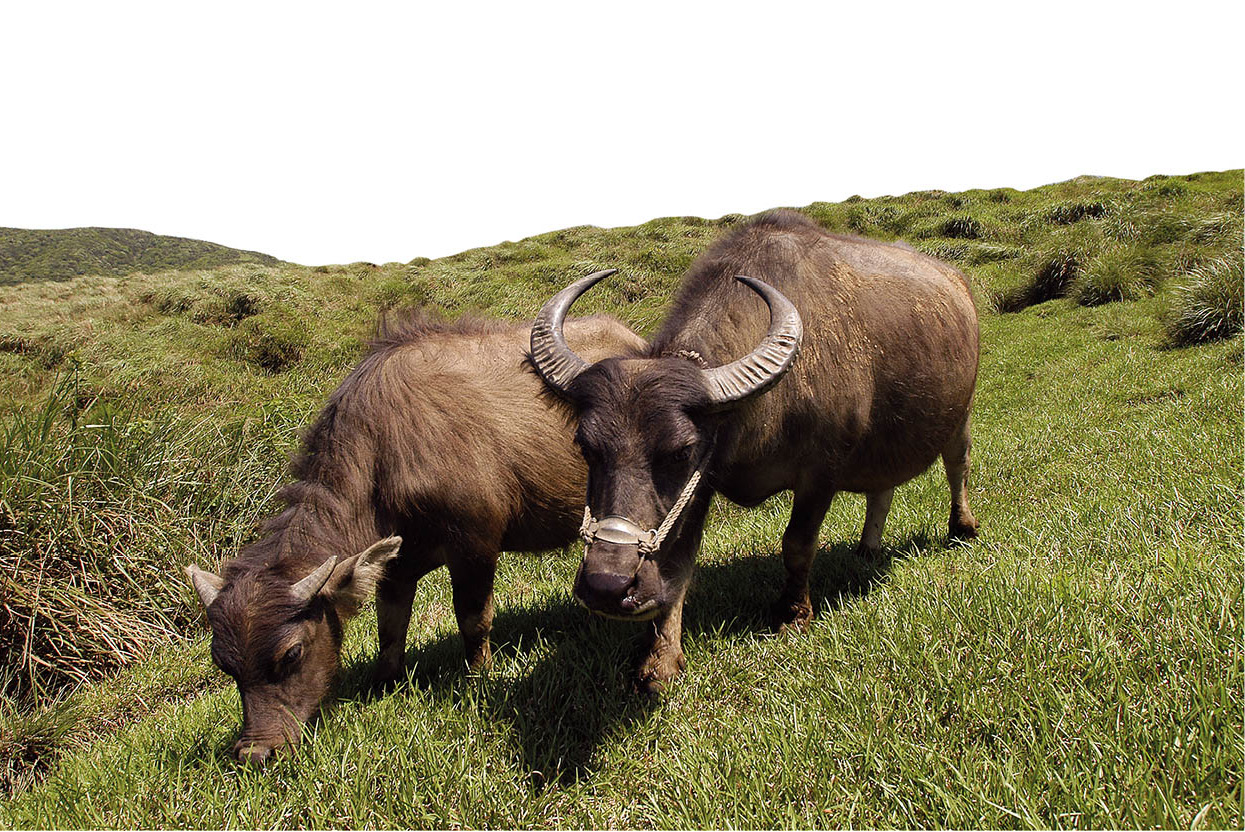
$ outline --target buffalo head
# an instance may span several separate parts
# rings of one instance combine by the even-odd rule
[[[333,555],[304,576],[293,582],[272,568],[249,569],[224,578],[191,565],[185,571],[206,610],[212,633],[211,655],[214,663],[237,683],[243,710],[243,731],[233,750],[241,761],[261,762],[275,750],[298,742],[304,724],[313,717],[337,672],[342,635],[342,620],[373,592],[388,562],[398,553],[402,538],[392,536],[344,560]]]
[[[684,350],[642,358],[611,358],[589,365],[569,348],[562,335],[562,322],[573,301],[613,271],[604,271],[580,279],[546,303],[531,329],[531,361],[548,386],[571,401],[580,416],[575,439],[588,465],[588,494],[583,533],[587,547],[573,590],[580,601],[599,614],[638,620],[654,617],[679,601],[685,591],[695,547],[670,547],[666,541],[678,538],[684,509],[711,476],[715,444],[733,408],[773,387],[790,367],[798,351],[802,328],[798,313],[789,300],[768,284],[746,276],[736,278],[763,298],[772,313],[769,331],[749,355],[712,369],[696,351]]]

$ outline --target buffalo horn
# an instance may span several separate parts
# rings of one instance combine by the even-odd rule
[[[193,565],[185,567],[185,572],[189,578],[204,607],[209,607],[219,594],[220,590],[223,585],[223,578],[201,569]]]
[[[563,333],[563,321],[571,305],[583,294],[602,279],[616,273],[616,268],[600,271],[579,279],[552,297],[543,307],[532,326],[530,338],[530,350],[533,364],[541,376],[550,387],[564,393],[568,385],[589,365],[569,348]]]
[[[310,601],[324,586],[336,566],[337,556],[330,557],[323,563],[307,576],[292,585],[291,592],[298,599],[304,601]]]
[[[750,354],[724,366],[702,371],[715,409],[724,408],[767,390],[777,382],[791,366],[799,350],[802,334],[802,322],[794,305],[780,292],[765,282],[738,274],[735,278],[759,294],[770,310],[771,320],[769,330],[759,345]]]

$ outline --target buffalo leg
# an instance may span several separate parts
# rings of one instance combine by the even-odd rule
[[[406,642],[413,602],[419,578],[428,573],[436,565],[407,557],[401,557],[390,563],[385,576],[378,584],[376,593],[378,622],[379,654],[373,673],[373,684],[383,685],[397,679],[404,669]]]
[[[876,557],[881,548],[881,538],[891,505],[894,492],[894,488],[866,494],[866,516],[858,553],[867,557]]]
[[[694,500],[687,507],[678,536],[668,544],[671,548],[663,560],[664,568],[673,571],[667,578],[667,585],[677,587],[677,597],[667,604],[664,612],[651,622],[651,638],[646,656],[639,669],[636,684],[639,691],[650,694],[658,694],[687,666],[682,647],[682,610],[692,575],[695,557],[700,547],[705,519],[712,497],[706,496]]]
[[[658,694],[687,666],[681,643],[684,594],[674,603],[670,604],[666,612],[651,622],[652,632],[647,655],[640,667],[637,678],[637,689],[648,694]]]
[[[812,566],[817,549],[820,526],[835,494],[833,490],[798,491],[794,499],[792,513],[782,539],[782,555],[787,574],[785,588],[771,611],[776,625],[783,631],[805,629],[812,617],[812,608],[809,593],[809,580]]]
[[[498,551],[494,548],[491,552],[483,550],[454,552],[448,560],[455,613],[464,645],[467,664],[471,669],[477,669],[487,664],[491,658],[491,649],[489,639],[494,613],[493,589]]]
[[[942,454],[951,496],[951,506],[949,524],[949,536],[953,539],[971,539],[977,536],[979,525],[969,506],[967,489],[970,466],[971,440],[971,420],[967,417],[964,424],[956,433]]]

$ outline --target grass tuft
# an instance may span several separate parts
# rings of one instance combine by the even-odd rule
[[[1171,345],[1183,346],[1231,337],[1242,330],[1243,309],[1245,305],[1245,282],[1241,256],[1229,256],[1207,262],[1193,268],[1185,281],[1176,287],[1166,317],[1166,332]]]
[[[1108,205],[1100,200],[1086,203],[1081,202],[1061,204],[1048,211],[1046,217],[1049,222],[1060,225],[1069,225],[1088,218],[1097,219],[1105,216],[1108,212]]]
[[[249,318],[239,327],[227,344],[225,355],[251,364],[267,373],[274,374],[286,371],[301,360],[311,339],[305,325],[280,317]]]
[[[976,240],[983,238],[986,234],[985,226],[978,220],[970,216],[964,215],[950,217],[941,224],[941,236],[955,239]]]
[[[1164,277],[1164,266],[1154,250],[1144,246],[1134,245],[1128,247],[1108,249],[1099,253],[1076,274],[1072,293],[1080,304],[1090,306],[1116,301],[1133,301],[1152,296]]]
[[[243,427],[189,421],[181,417],[144,416],[101,400],[82,384],[77,371],[63,376],[37,410],[16,413],[4,425],[0,440],[0,696],[31,701],[69,689],[148,654],[153,647],[179,639],[192,620],[180,568],[196,550],[204,563],[213,564],[220,556],[204,552],[198,534],[219,534],[256,518],[251,498],[239,492],[242,480],[254,472],[257,449],[247,450],[247,431]],[[255,497],[271,494],[276,484],[269,481],[255,491]]]

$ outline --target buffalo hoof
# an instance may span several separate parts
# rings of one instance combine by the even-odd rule
[[[489,640],[486,638],[473,644],[469,643],[465,645],[466,662],[469,671],[481,671],[491,665],[492,660],[491,645]]]
[[[635,682],[635,691],[648,696],[657,696],[664,692],[668,686],[686,667],[686,660],[681,651],[676,657],[671,657],[667,654],[649,656],[641,666]]]
[[[374,665],[369,685],[372,690],[378,692],[386,692],[394,688],[397,684],[405,679],[406,673],[404,657],[397,659],[387,659],[382,655]]]
[[[403,675],[399,672],[382,671],[378,668],[372,674],[368,684],[369,689],[374,693],[379,694],[389,693],[397,687],[403,679]]]
[[[781,633],[796,633],[805,632],[809,629],[813,616],[813,611],[810,603],[806,600],[794,601],[780,599],[771,609],[771,619],[775,630]]]
[[[271,759],[274,749],[266,745],[240,740],[234,746],[232,750],[235,757],[240,763],[251,765],[262,765]]]
[[[864,560],[871,563],[875,563],[883,559],[883,552],[881,547],[873,548],[862,542],[858,544],[854,555],[859,559]]]
[[[979,533],[979,524],[975,517],[970,515],[966,517],[952,517],[949,523],[949,539],[953,542],[963,542],[972,540],[977,538]]]

